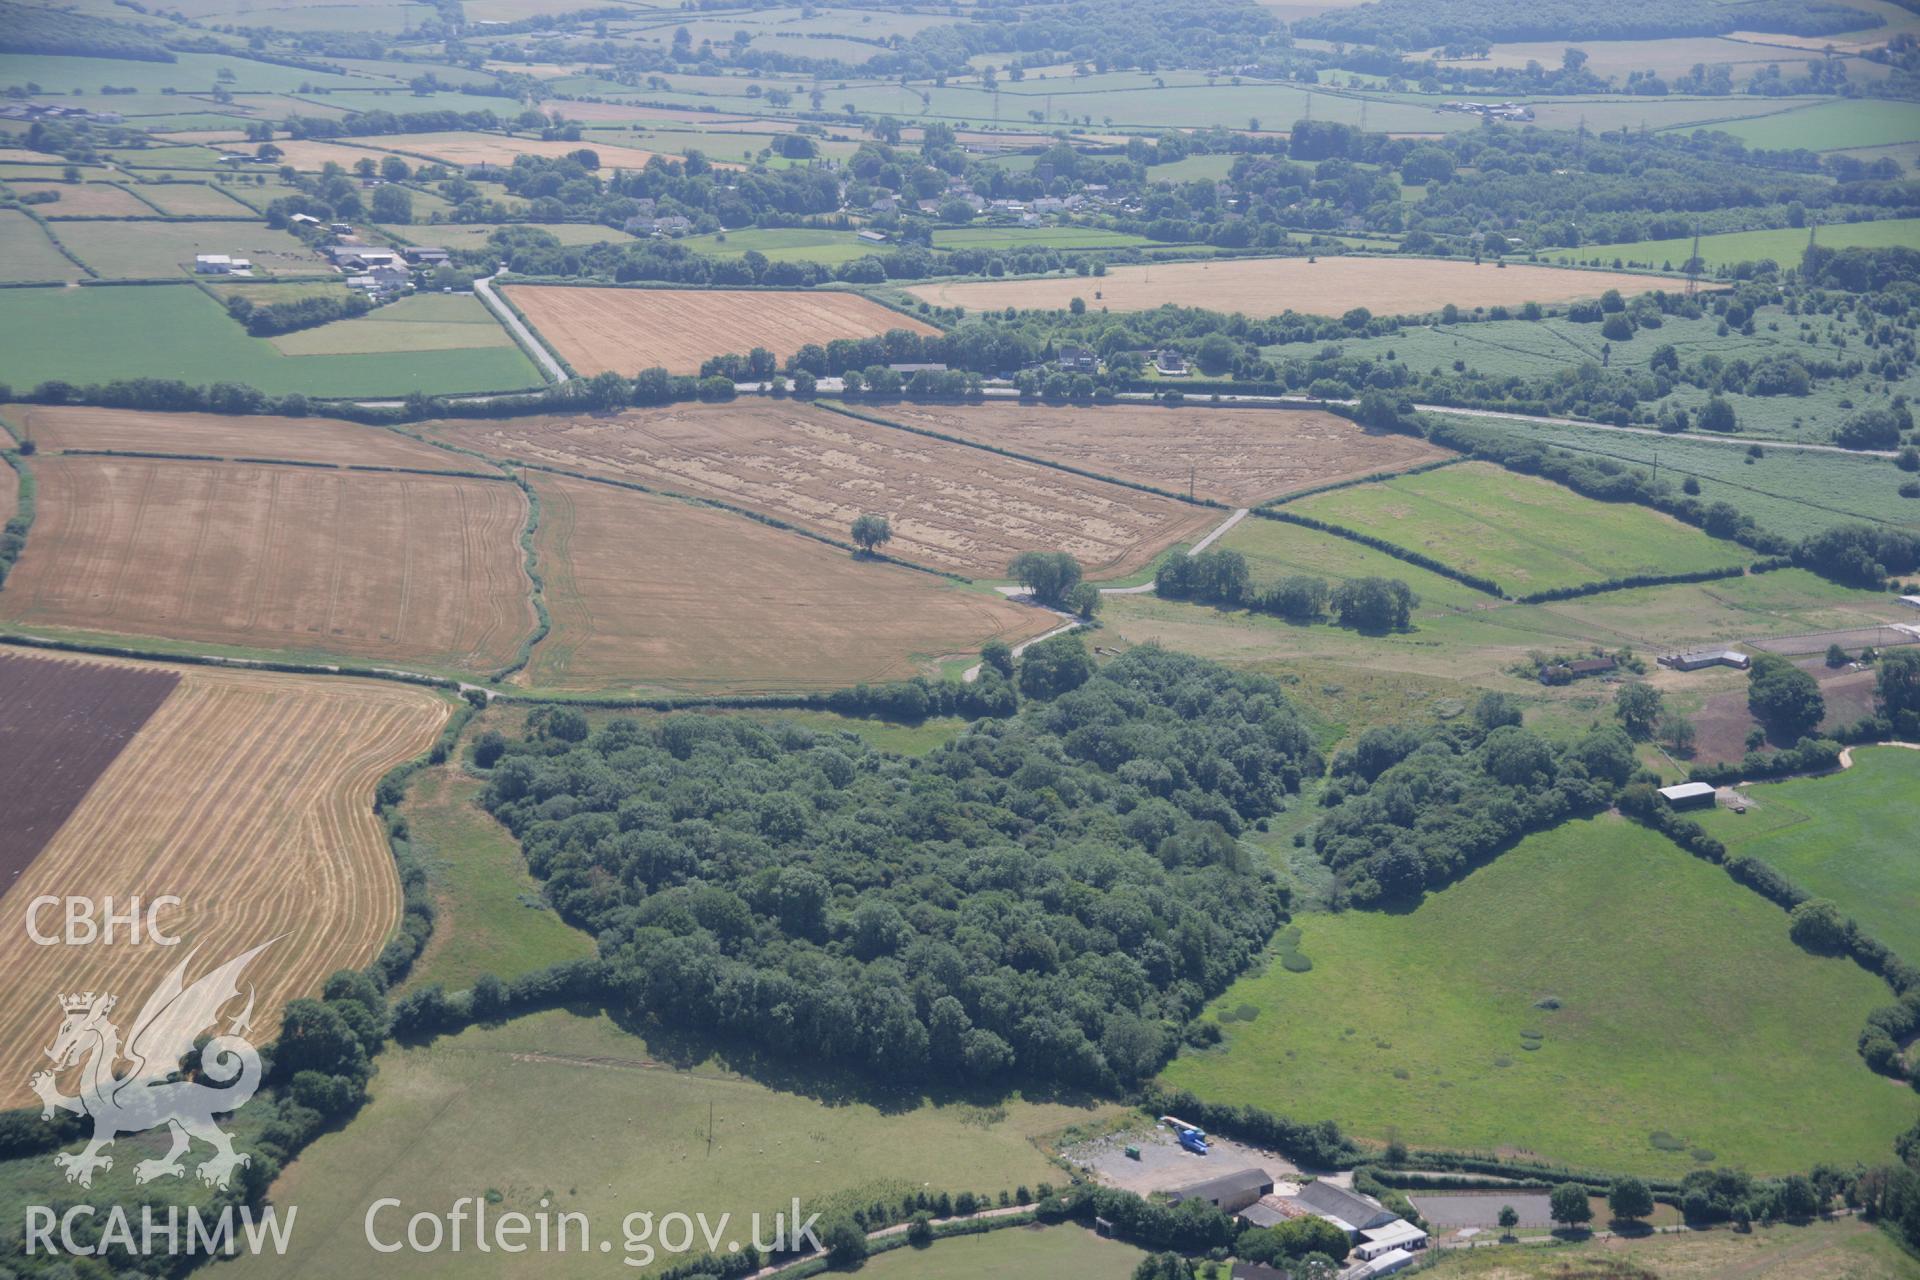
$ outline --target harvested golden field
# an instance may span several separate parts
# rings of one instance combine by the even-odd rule
[[[40,946],[17,923],[0,940],[0,960],[11,978],[0,1000],[0,1107],[30,1102],[27,1082],[58,1027],[54,995],[85,990],[112,992],[129,1021],[162,977],[192,949],[198,951],[189,979],[271,938],[278,940],[248,968],[244,982],[258,994],[251,1038],[258,1045],[274,1038],[285,1000],[314,993],[335,969],[362,966],[377,954],[398,918],[402,895],[372,797],[381,774],[429,747],[450,713],[447,700],[420,689],[382,682],[188,667],[177,669],[178,684],[98,779],[6,896],[6,916],[18,923],[34,897],[45,895],[183,900],[158,918],[181,945]],[[174,668],[88,658],[87,662],[171,672]],[[58,931],[57,912],[48,912],[41,927]]]
[[[32,538],[0,597],[0,618],[24,628],[59,628],[318,655],[426,663],[444,669],[485,671],[510,664],[534,622],[517,540],[526,519],[526,499],[516,485],[470,479],[256,465],[122,458],[58,457],[35,459],[39,510]]]
[[[984,309],[1064,309],[1078,296],[1090,309],[1129,312],[1171,304],[1268,317],[1290,312],[1338,316],[1358,306],[1380,315],[1420,315],[1453,303],[1463,308],[1593,298],[1613,287],[1628,296],[1673,284],[1663,277],[1524,265],[1475,264],[1467,261],[1408,258],[1331,257],[1312,262],[1305,258],[1246,259],[1111,267],[1104,278],[1061,277],[940,283],[911,287],[909,294],[939,305]]]
[[[855,294],[824,291],[801,292],[606,288],[516,285],[502,288],[542,337],[584,377],[611,370],[630,376],[643,368],[660,366],[675,374],[696,374],[706,358],[764,347],[785,358],[806,344],[873,337],[897,328],[932,336],[938,329]]]
[[[1143,567],[1168,544],[1194,537],[1219,519],[1218,513],[1115,485],[802,405],[765,402],[631,411],[612,417],[574,417],[446,423],[434,432],[465,448],[572,471],[630,480],[653,488],[720,499],[845,541],[854,518],[869,512],[888,516],[894,537],[884,550],[908,561],[976,577],[1002,578],[1015,555],[1027,550],[1066,550],[1077,557],[1091,576],[1115,576]]]
[[[72,406],[4,405],[6,418],[30,435],[44,453],[66,450],[129,450],[369,466],[471,471],[482,468],[479,463],[389,430],[331,419],[156,412]]]
[[[425,156],[459,166],[485,164],[511,166],[516,156],[527,155],[548,158],[562,158],[584,149],[596,152],[604,169],[622,168],[639,169],[658,153],[600,142],[548,140],[485,133],[441,132],[431,133],[382,135],[363,144],[379,151]]]
[[[885,406],[876,416],[1177,493],[1187,493],[1191,480],[1194,496],[1242,507],[1329,482],[1409,467],[1451,456],[1448,452],[1407,435],[1371,431],[1335,414],[1316,411],[1152,407],[1134,404],[1089,408],[1004,404],[952,407],[903,404]]]
[[[748,693],[793,691],[905,678],[934,668],[941,659],[971,654],[991,638],[1015,643],[1058,625],[1052,614],[882,562],[862,562],[816,541],[727,513],[579,479],[533,473],[542,508],[537,543],[553,630],[535,649],[525,681],[537,689],[578,691],[621,689],[644,693]]]

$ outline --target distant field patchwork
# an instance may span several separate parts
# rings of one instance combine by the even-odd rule
[[[445,668],[482,672],[509,664],[534,625],[518,542],[526,516],[526,499],[514,484],[467,479],[238,464],[119,458],[48,457],[35,460],[40,507],[32,539],[0,596],[0,617],[22,629],[53,628],[293,652],[422,662]]]
[[[1105,276],[946,282],[910,287],[912,296],[943,306],[964,306],[972,310],[1003,308],[1064,309],[1077,297],[1094,311],[1131,312],[1171,303],[1270,318],[1288,311],[1336,316],[1361,306],[1378,315],[1425,314],[1452,302],[1461,307],[1554,303],[1597,296],[1611,288],[1629,295],[1669,286],[1664,278],[1548,267],[1415,258],[1329,257],[1313,263],[1303,257],[1112,266]]]
[[[1486,462],[1468,464],[1310,496],[1288,506],[1287,510],[1424,553],[1457,570],[1492,579],[1510,594],[1518,595],[1635,575],[1674,574],[1740,565],[1753,557],[1733,542],[1715,539],[1672,518],[1635,505],[1600,503],[1542,478],[1516,475]]]
[[[834,339],[875,337],[897,328],[924,335],[938,334],[937,328],[851,293],[601,288],[517,285],[503,290],[544,338],[584,377],[611,370],[630,376],[642,368],[662,366],[674,374],[694,374],[707,358],[762,346],[785,358],[809,343],[824,345]]]
[[[1078,558],[1091,576],[1113,576],[1144,567],[1160,550],[1217,522],[1217,512],[952,443],[872,424],[804,405],[753,403],[631,411],[615,417],[581,417],[445,423],[435,434],[464,448],[567,470],[636,481],[648,487],[720,499],[845,541],[854,518],[868,512],[889,516],[894,535],[885,551],[913,562],[975,577],[1002,578],[1015,555],[1029,550],[1066,550]]]

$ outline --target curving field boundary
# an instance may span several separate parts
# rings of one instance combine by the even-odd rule
[[[59,1026],[56,995],[78,991],[108,991],[119,997],[119,1024],[126,1030],[150,991],[188,952],[197,950],[188,979],[268,939],[277,939],[244,977],[257,994],[251,1039],[261,1045],[276,1036],[285,1000],[314,993],[335,969],[363,966],[377,954],[400,915],[401,894],[390,850],[371,804],[377,782],[392,767],[427,750],[451,712],[448,700],[425,691],[383,682],[182,667],[177,686],[0,901],[0,964],[11,978],[0,998],[0,1107],[31,1102],[26,1084]],[[184,939],[179,946],[42,946],[29,940],[25,926],[29,902],[42,894],[155,898],[170,893],[184,902],[161,920]],[[52,912],[42,915],[42,932],[58,926]]]

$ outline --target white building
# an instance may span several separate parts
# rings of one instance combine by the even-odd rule
[[[194,269],[196,274],[229,274],[233,269],[234,261],[229,255],[221,254],[196,254]]]

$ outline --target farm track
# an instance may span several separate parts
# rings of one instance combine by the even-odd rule
[[[556,386],[570,381],[570,376],[545,344],[493,290],[492,277],[474,279],[474,291],[501,322],[517,339],[525,350],[532,354]]]
[[[376,954],[398,917],[401,890],[372,801],[374,785],[389,768],[426,750],[450,714],[446,699],[397,685],[275,673],[183,668],[175,691],[110,766],[8,894],[12,912],[39,895],[179,896],[183,905],[162,919],[184,939],[182,946],[41,947],[20,931],[0,942],[0,958],[13,978],[0,1002],[0,1106],[24,1103],[26,1078],[53,1030],[48,996],[68,990],[110,991],[133,1008],[188,951],[197,951],[194,973],[269,939],[276,940],[248,974],[258,993],[254,1039],[271,1040],[285,999],[312,993],[334,969],[362,966]],[[99,660],[105,665],[167,672],[167,667]]]

